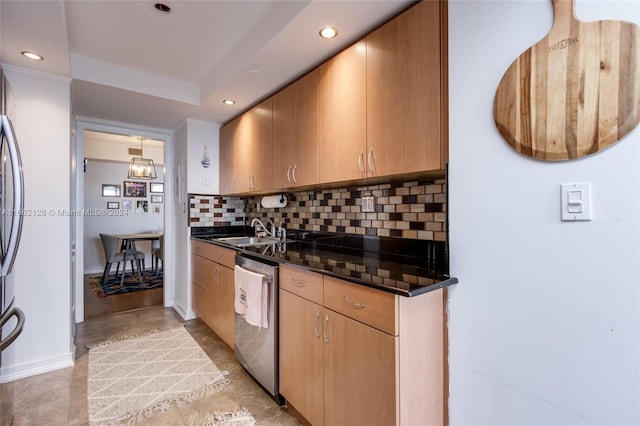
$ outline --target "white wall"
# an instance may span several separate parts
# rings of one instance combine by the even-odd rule
[[[461,283],[451,288],[449,301],[450,421],[452,425],[569,425],[640,424],[640,135],[640,128],[607,150],[577,161],[553,163],[532,160],[513,151],[496,131],[492,116],[493,97],[500,78],[513,59],[545,35],[552,23],[551,1],[451,1],[449,5],[450,166],[449,193],[451,272]],[[560,183],[592,181],[593,222],[560,222]],[[576,15],[583,20],[622,19],[640,24],[640,1],[578,1]]]
[[[187,134],[186,143],[188,147],[187,158],[187,178],[188,193],[204,194],[215,195],[219,194],[219,132],[220,126],[217,124],[188,119],[183,127],[186,128]],[[201,164],[204,151],[205,146],[207,155],[210,160],[210,166],[205,168]]]
[[[150,193],[149,182],[164,182],[163,171],[164,167],[160,164],[156,164],[158,177],[154,180],[146,181],[147,191],[147,196],[143,198],[121,197],[102,197],[102,184],[115,184],[120,186],[122,195],[124,195],[123,183],[127,178],[129,163],[88,159],[86,172],[84,174],[84,203],[83,210],[90,211],[95,214],[84,215],[84,269],[85,273],[103,272],[105,264],[104,251],[99,233],[116,234],[121,234],[152,231],[162,231],[164,227],[164,205],[165,193],[159,194]],[[140,241],[136,243],[136,248],[144,252],[146,267],[151,268],[151,241]],[[147,201],[148,212],[140,212],[136,209],[137,201]],[[151,203],[151,195],[161,195],[163,203]],[[107,202],[119,202],[119,209],[107,209]],[[125,201],[130,201],[131,209],[125,209]]]
[[[71,295],[70,218],[57,212],[70,209],[70,80],[5,66],[5,73],[13,88],[16,104],[16,115],[13,123],[20,146],[25,182],[25,210],[35,212],[45,212],[41,215],[27,215],[24,220],[21,243],[13,270],[16,284],[15,291],[15,304],[25,312],[26,320],[23,332],[8,350],[12,355],[13,363],[3,363],[0,373],[0,381],[6,381],[71,365],[73,361],[71,327]]]
[[[190,230],[188,226],[187,187],[186,179],[188,175],[187,164],[189,145],[189,136],[188,125],[186,121],[175,133],[174,138],[175,142],[173,167],[175,172],[173,189],[176,194],[176,202],[173,207],[176,233],[175,246],[176,259],[175,257],[176,283],[174,308],[184,319],[194,319],[195,315],[191,308],[190,255]]]

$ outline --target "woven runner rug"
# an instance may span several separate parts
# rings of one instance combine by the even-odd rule
[[[126,421],[129,424],[150,417],[154,414],[166,410],[174,401],[180,405],[220,391],[230,382],[225,376],[229,373],[220,371],[183,326],[155,331],[141,336],[125,338],[115,341],[89,346],[88,384],[87,388],[89,419],[91,425],[119,425]],[[247,411],[240,413],[218,413],[220,422],[212,418],[210,424],[224,424],[225,417],[233,423],[243,417],[252,417]]]
[[[89,277],[89,282],[94,293],[100,297],[105,297],[110,295],[126,293],[151,289],[159,288],[163,287],[163,275],[161,269],[157,275],[149,269],[142,274],[142,283],[139,282],[137,274],[126,273],[122,287],[120,284],[120,277],[113,274],[109,275],[106,282],[102,280],[102,274]]]

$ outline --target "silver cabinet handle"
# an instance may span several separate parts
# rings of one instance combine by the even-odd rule
[[[367,156],[367,160],[369,168],[369,172],[373,175],[374,171],[374,162],[373,151],[373,147],[370,147]]]
[[[359,154],[358,157],[358,165],[361,176],[364,176],[365,172],[363,163],[364,161],[364,153],[362,149],[361,149]]]
[[[314,321],[314,333],[316,338],[320,338],[320,334],[318,330],[318,319],[319,319],[321,314],[319,310],[316,313]]]
[[[249,190],[251,190],[251,177],[250,175],[247,179],[247,185]]]
[[[289,164],[287,171],[287,179],[288,183],[291,183],[291,179],[290,174],[292,166],[290,165]]]
[[[303,280],[299,280],[292,278],[291,279],[292,283],[298,287],[305,287],[307,283]]]
[[[231,188],[234,189],[235,189],[235,178],[232,178],[231,183]]]
[[[323,336],[325,344],[328,344],[330,340],[327,337],[327,328],[329,320],[329,315],[326,315],[324,322],[323,331]]]
[[[293,183],[297,183],[296,173],[295,173],[297,168],[297,164],[296,163],[293,167],[292,174],[293,179]]]
[[[346,296],[344,296],[343,299],[343,301],[351,305],[357,309],[362,309],[366,308],[367,305],[353,301]]]
[[[220,283],[220,281],[219,277],[220,271],[219,267],[216,267],[214,271],[214,282],[219,283]]]

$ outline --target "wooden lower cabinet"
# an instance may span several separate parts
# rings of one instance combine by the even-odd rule
[[[323,402],[324,342],[321,336],[323,307],[303,298],[284,290],[280,290],[280,351],[279,355],[280,365],[280,392],[312,425],[320,425],[324,424]]]
[[[323,286],[323,301],[309,300],[311,284],[295,286],[297,268],[281,266],[280,311],[280,391],[291,406],[313,425],[442,425],[444,417],[442,290],[410,298],[395,295],[326,276],[319,283],[317,279],[312,286]],[[376,328],[366,322],[368,318],[377,318]],[[292,281],[283,284],[282,278]],[[385,309],[393,311],[381,315]]]
[[[395,389],[396,342],[397,338],[327,309],[325,315],[327,340],[324,347],[324,425],[392,425],[397,424]]]
[[[235,251],[216,246],[205,242],[197,241],[192,241],[192,306],[197,316],[206,324],[230,347],[234,347],[235,322],[234,301],[234,273],[233,269]]]

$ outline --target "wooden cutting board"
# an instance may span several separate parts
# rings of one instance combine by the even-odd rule
[[[617,142],[637,125],[640,119],[640,27],[632,23],[617,21],[582,22],[574,16],[574,0],[552,0],[555,17],[551,30],[544,38],[521,54],[509,67],[498,86],[494,101],[494,118],[499,132],[516,151],[533,158],[553,161],[575,159],[595,153]]]

